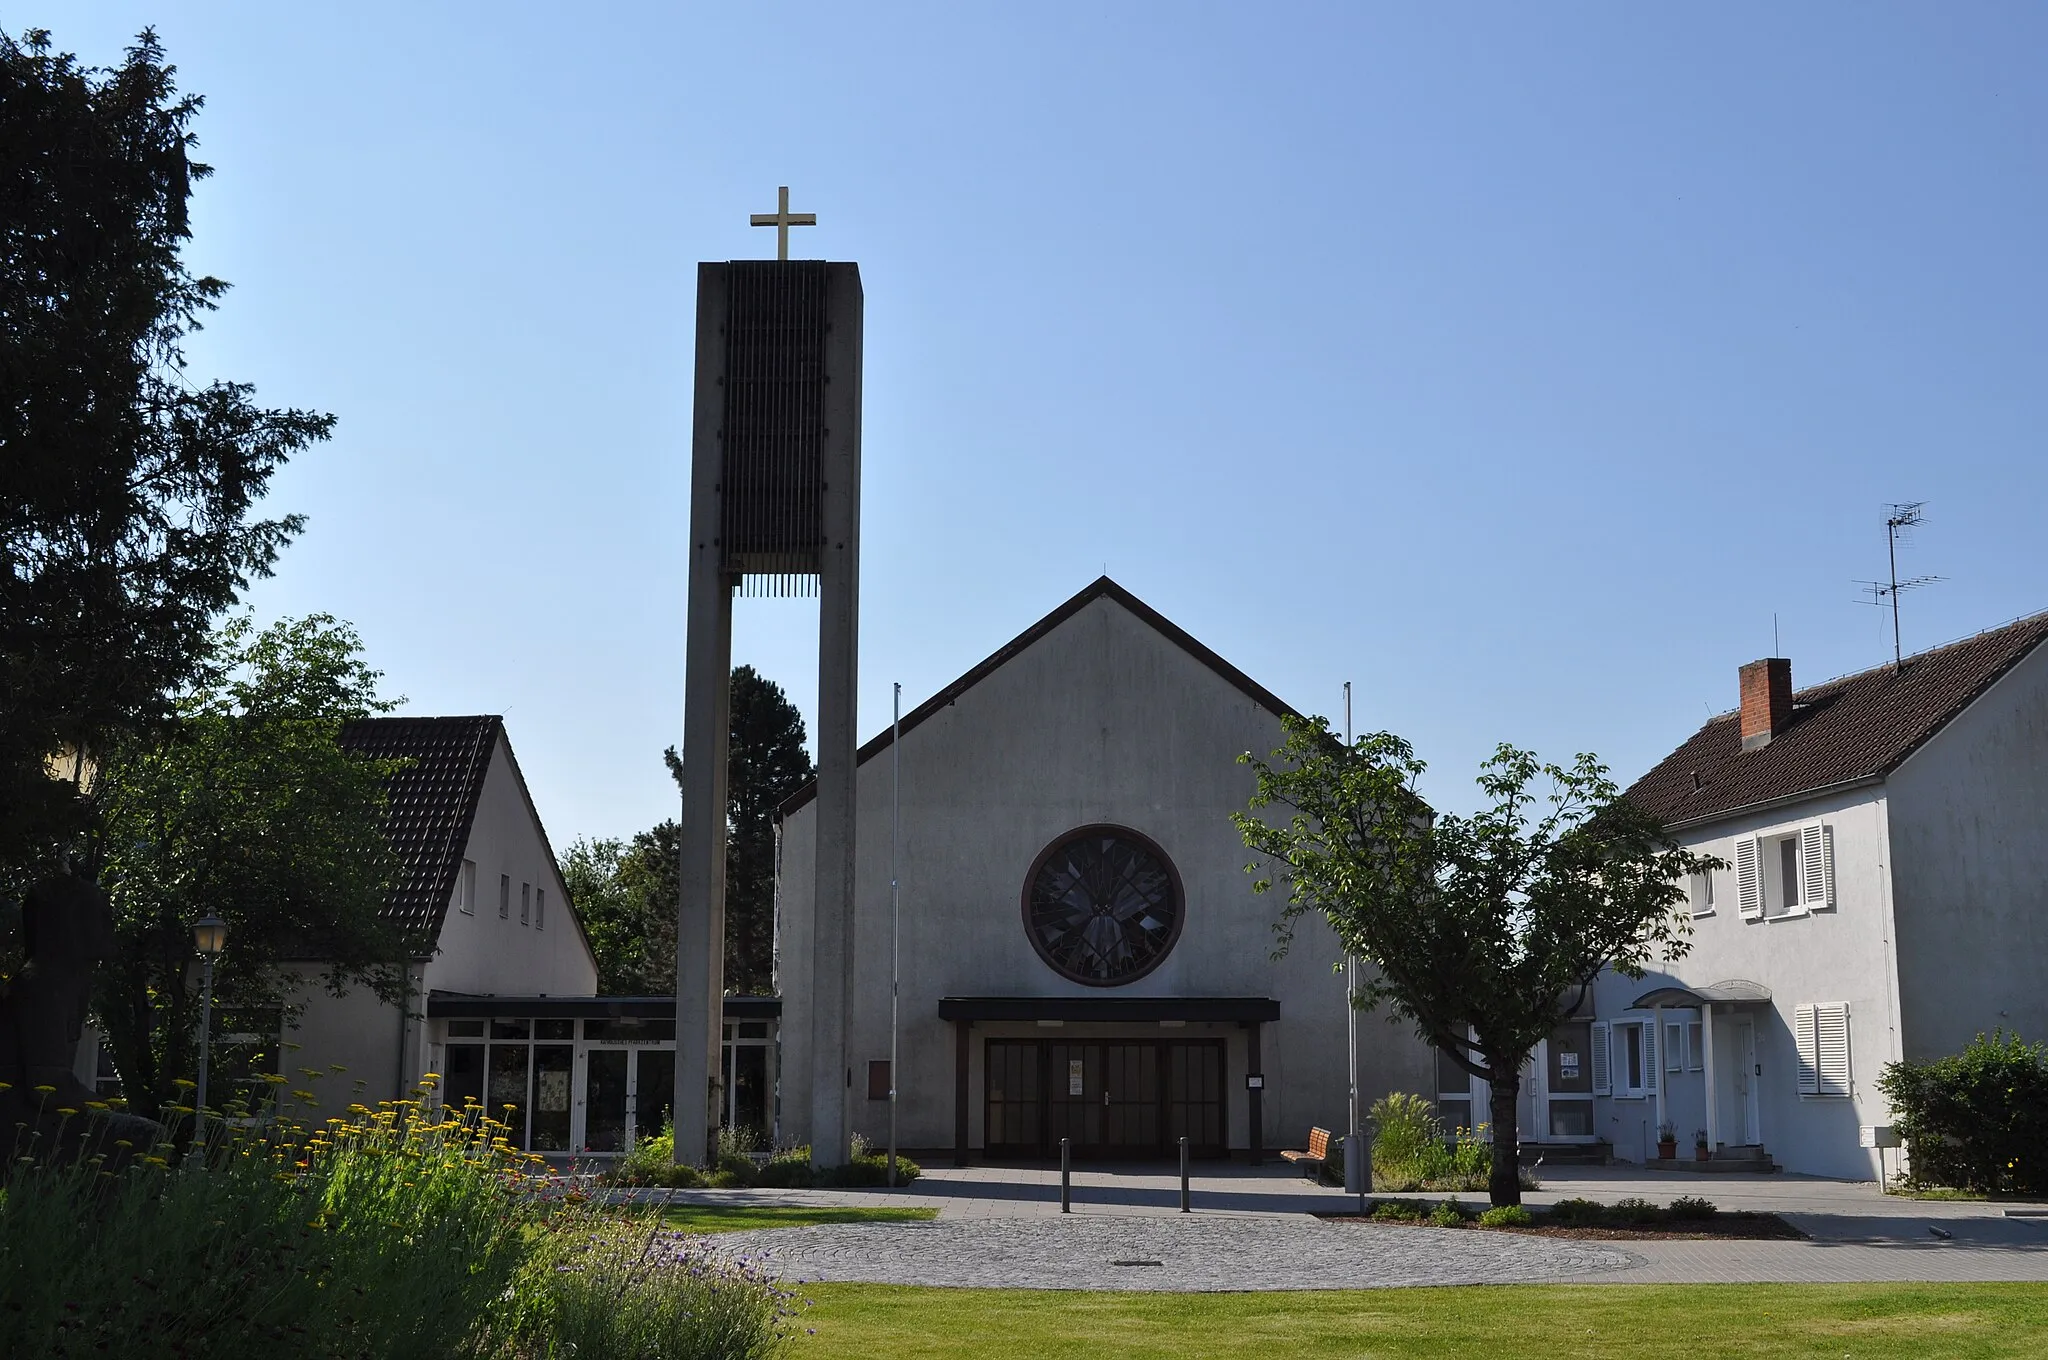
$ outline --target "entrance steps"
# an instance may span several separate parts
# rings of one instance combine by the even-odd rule
[[[1728,1145],[1724,1144],[1716,1147],[1711,1158],[1703,1162],[1692,1156],[1677,1157],[1672,1159],[1650,1158],[1643,1163],[1646,1170],[1683,1171],[1711,1174],[1772,1174],[1781,1170],[1761,1145]]]
[[[1545,1166],[1605,1166],[1612,1162],[1612,1146],[1604,1140],[1593,1142],[1551,1143],[1524,1141],[1519,1144],[1520,1163],[1526,1167],[1535,1165],[1540,1161]]]

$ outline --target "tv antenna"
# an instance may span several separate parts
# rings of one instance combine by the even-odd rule
[[[1903,592],[1939,582],[1945,578],[1938,576],[1922,576],[1901,581],[1897,574],[1897,548],[1904,532],[1924,524],[1924,502],[1888,504],[1886,520],[1888,540],[1889,580],[1884,582],[1860,581],[1871,598],[1866,602],[1879,607],[1890,606],[1894,631],[1895,673],[1902,668],[1902,650],[1900,638],[1899,595]]]

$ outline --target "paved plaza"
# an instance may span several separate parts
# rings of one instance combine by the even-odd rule
[[[677,1203],[933,1207],[939,1216],[929,1224],[828,1224],[721,1236],[720,1248],[767,1258],[787,1280],[1036,1288],[1175,1290],[1274,1290],[1532,1282],[1665,1283],[1923,1281],[2048,1281],[2048,1220],[2017,1206],[1907,1200],[1881,1194],[1877,1186],[1801,1177],[1650,1173],[1627,1167],[1557,1169],[1524,1198],[1534,1207],[1577,1196],[1608,1202],[1633,1195],[1665,1203],[1680,1195],[1703,1195],[1724,1209],[1779,1213],[1809,1236],[1807,1241],[1596,1241],[1327,1221],[1314,1215],[1344,1211],[1356,1202],[1338,1190],[1312,1186],[1283,1167],[1208,1166],[1192,1183],[1194,1213],[1178,1213],[1178,1177],[1156,1169],[1084,1168],[1073,1176],[1073,1213],[1059,1213],[1057,1169],[992,1167],[936,1168],[903,1191],[675,1191]],[[1445,1197],[1483,1206],[1484,1195],[1469,1195]]]

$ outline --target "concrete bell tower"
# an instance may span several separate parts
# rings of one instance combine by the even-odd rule
[[[677,1160],[698,1162],[710,1148],[720,1118],[713,1085],[721,1076],[722,1015],[732,610],[735,596],[820,596],[815,943],[809,957],[784,968],[784,987],[806,987],[812,1002],[811,1070],[785,1072],[783,1081],[810,1083],[813,1157],[826,1166],[846,1161],[849,1149],[847,1048],[853,971],[855,701],[859,580],[860,444],[863,296],[857,264],[787,259],[788,227],[816,224],[812,214],[790,214],[784,187],[776,214],[754,214],[753,225],[777,227],[779,259],[700,263],[698,286],[680,851],[675,1118]]]

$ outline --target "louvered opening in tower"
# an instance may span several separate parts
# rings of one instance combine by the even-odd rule
[[[725,345],[721,543],[725,567],[742,595],[809,595],[815,593],[823,543],[821,467],[825,414],[828,264],[816,261],[735,261],[731,266]]]

